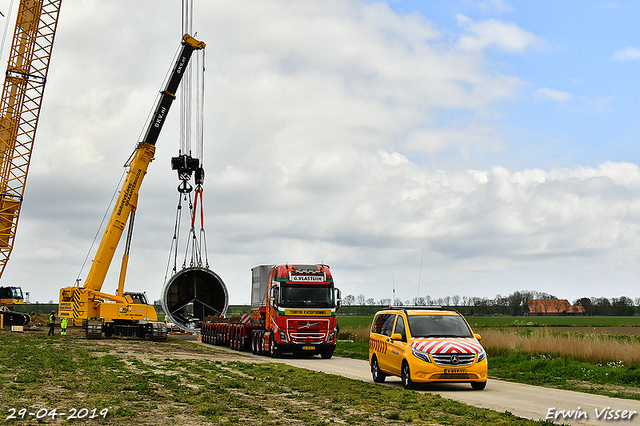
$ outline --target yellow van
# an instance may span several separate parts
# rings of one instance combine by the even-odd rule
[[[416,383],[445,382],[468,382],[474,390],[481,390],[486,387],[488,365],[486,352],[480,343],[480,336],[474,333],[462,315],[454,310],[447,310],[437,307],[394,307],[377,312],[374,318],[370,332],[369,345],[369,362],[374,382],[383,383],[388,375],[399,376],[405,389],[412,389]]]

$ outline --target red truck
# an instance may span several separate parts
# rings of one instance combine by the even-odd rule
[[[260,265],[252,269],[251,316],[232,318],[210,317],[201,324],[202,342],[218,345],[227,345],[237,350],[250,350],[254,353],[279,357],[284,353],[319,355],[325,359],[331,358],[335,349],[338,329],[336,315],[341,303],[341,292],[335,288],[329,265],[320,264],[301,265]]]

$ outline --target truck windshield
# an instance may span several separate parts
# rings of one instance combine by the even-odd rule
[[[325,308],[333,308],[335,305],[333,288],[328,286],[323,286],[285,285],[281,285],[280,305],[284,307],[304,307],[309,306]]]
[[[409,327],[412,337],[473,337],[470,329],[462,317],[455,315],[409,315],[408,318]]]

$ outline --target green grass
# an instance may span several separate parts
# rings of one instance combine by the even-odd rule
[[[537,355],[513,351],[509,351],[501,353],[493,353],[489,352],[490,377],[492,377],[540,386],[547,386],[593,393],[615,397],[640,400],[640,368],[633,366],[625,366],[619,362],[609,362],[605,364],[595,364],[577,361],[564,357],[557,357],[541,354]]]
[[[336,347],[334,354],[338,356],[355,359],[368,360],[368,356],[369,344],[366,342],[358,342],[342,341],[338,341]]]
[[[552,326],[583,327],[640,327],[640,316],[543,316],[539,317],[509,316],[465,316],[466,319],[473,328],[491,327],[529,327]],[[367,328],[371,326],[373,316],[357,316],[338,316],[338,323],[340,327],[362,327]]]
[[[374,316],[358,316],[354,315],[352,316],[338,316],[337,319],[339,327],[356,327],[354,328],[362,327],[369,328],[371,325]]]
[[[502,413],[470,406],[434,395],[377,385],[275,363],[224,361],[216,358],[217,350],[171,339],[165,343],[126,340],[122,341],[90,341],[77,337],[66,339],[41,335],[0,332],[0,389],[4,390],[0,404],[0,424],[39,424],[35,419],[6,420],[11,408],[25,408],[33,412],[43,408],[67,412],[73,408],[109,410],[105,420],[101,417],[87,421],[93,425],[169,425],[198,424],[237,425],[285,425],[296,421],[311,425],[346,424],[365,424],[378,425],[411,423],[418,425],[438,424],[457,425],[532,425],[541,423],[515,417],[506,411]],[[71,423],[59,419],[56,423],[64,424]]]
[[[529,327],[552,326],[583,327],[621,327],[640,326],[640,316],[542,316],[538,317],[534,316],[529,317],[497,316],[475,317],[477,316],[467,316],[466,319],[472,327],[521,327],[525,326]]]

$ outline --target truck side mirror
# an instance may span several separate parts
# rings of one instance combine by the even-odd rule
[[[335,289],[336,305],[336,310],[338,310],[341,308],[342,304],[341,296],[341,292],[339,289]]]

